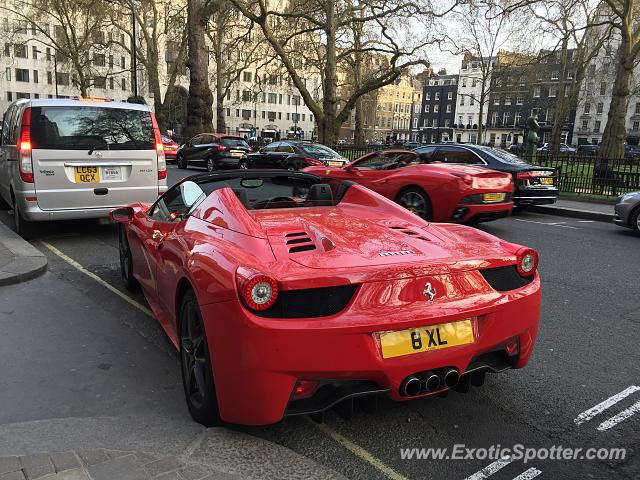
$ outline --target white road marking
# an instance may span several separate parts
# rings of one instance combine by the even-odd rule
[[[542,473],[541,471],[536,468],[532,467],[527,470],[513,479],[514,480],[530,480],[536,477]]]
[[[597,430],[602,431],[608,430],[623,421],[637,413],[640,412],[640,401],[630,407],[622,411],[616,415],[605,421],[598,426]]]
[[[391,480],[408,480],[408,478],[398,473],[394,470],[386,465],[380,460],[375,457],[369,452],[342,435],[325,424],[318,424],[314,424],[323,432],[326,434],[339,444],[383,473],[388,478]]]
[[[486,467],[470,476],[464,480],[484,480],[497,472],[512,462],[514,460],[505,459],[501,459],[492,463]]]
[[[559,223],[552,223],[536,221],[532,220],[528,220],[516,218],[515,220],[518,221],[522,222],[538,224],[547,226],[551,226],[563,228],[575,229],[579,229],[580,228],[568,225],[564,225]]]
[[[640,390],[640,387],[636,386],[630,386],[621,392],[611,397],[580,414],[574,419],[575,424],[578,425],[584,423],[614,405],[628,396]]]
[[[591,220],[579,220],[578,223],[595,223],[595,221]]]

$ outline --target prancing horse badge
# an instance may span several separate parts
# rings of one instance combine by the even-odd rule
[[[436,295],[436,291],[435,287],[432,287],[431,283],[427,282],[425,285],[423,292],[422,291],[423,296],[428,296],[431,302],[432,300],[432,303]]]

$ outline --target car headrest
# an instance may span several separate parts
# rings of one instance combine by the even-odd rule
[[[248,194],[246,189],[242,188],[233,188],[232,190],[243,205],[247,208],[249,207],[249,199]]]
[[[333,195],[330,186],[327,184],[315,184],[310,187],[306,199],[306,203],[310,205],[317,206],[329,206],[333,205]]]

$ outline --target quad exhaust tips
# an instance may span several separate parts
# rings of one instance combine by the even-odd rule
[[[433,392],[443,387],[451,388],[457,385],[460,377],[458,372],[455,368],[447,367],[436,372],[432,371],[421,372],[414,375],[410,375],[404,379],[400,386],[400,395],[408,397],[412,397],[422,393],[426,393]]]

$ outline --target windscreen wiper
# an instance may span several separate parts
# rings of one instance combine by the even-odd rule
[[[102,142],[104,143],[97,144],[91,147],[87,153],[89,155],[91,155],[94,151],[99,150],[105,149],[109,150],[109,146],[106,142]]]

